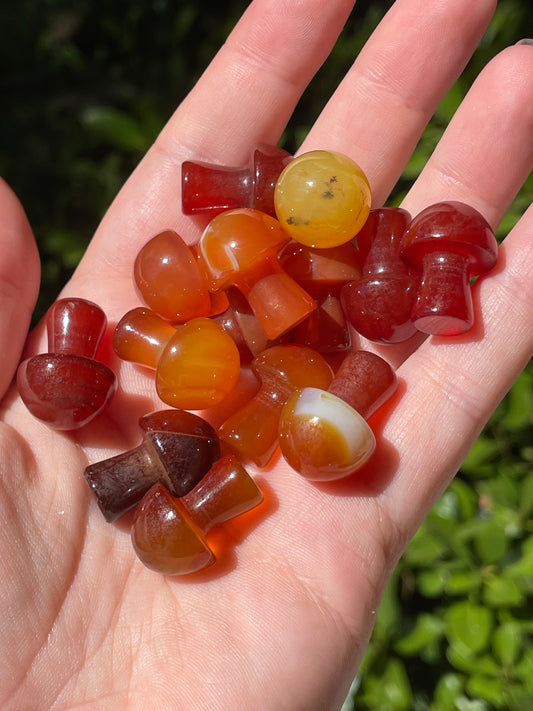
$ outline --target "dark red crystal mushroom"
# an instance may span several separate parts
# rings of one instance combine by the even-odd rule
[[[439,335],[457,335],[467,331],[473,326],[473,310],[470,286],[470,278],[487,272],[495,266],[498,254],[498,245],[493,231],[487,221],[475,208],[457,201],[439,202],[426,208],[413,219],[402,239],[402,257],[411,268],[422,273],[422,281],[411,317],[417,329],[425,333]]]
[[[248,165],[241,167],[222,166],[201,162],[185,161],[182,166],[182,206],[184,214],[206,213],[212,217],[225,210],[246,207],[257,209],[275,217],[274,200],[274,190],[278,177],[292,157],[288,152],[276,146],[261,144],[254,149]]]
[[[70,430],[82,428],[93,419],[108,405],[116,389],[116,377],[109,367],[94,359],[106,327],[107,319],[102,309],[95,303],[79,298],[65,298],[57,301],[50,307],[46,317],[49,352],[33,356],[20,364],[17,373],[17,382],[21,398],[33,416],[58,430]]]

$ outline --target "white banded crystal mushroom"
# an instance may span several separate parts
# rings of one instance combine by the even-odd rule
[[[324,481],[342,478],[359,470],[368,460],[374,451],[376,444],[375,437],[370,427],[362,416],[342,399],[326,391],[317,388],[309,387],[294,392],[284,407],[280,418],[279,431],[279,441],[281,450],[288,463],[303,476],[311,480]]]

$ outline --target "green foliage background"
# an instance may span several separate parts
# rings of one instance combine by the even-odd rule
[[[51,303],[77,263],[107,206],[176,106],[193,85],[248,3],[244,0],[209,1],[121,0],[103,5],[86,0],[72,3],[61,0],[20,0],[16,3],[4,2],[0,10],[0,44],[2,112],[0,138],[0,172],[14,188],[24,203],[38,241],[43,263],[42,291],[35,318]],[[386,592],[370,647],[345,706],[346,711],[526,711],[533,708],[533,525],[533,368],[527,367],[474,446],[455,481],[439,501],[402,558]],[[439,106],[390,200],[396,204],[420,171],[472,81],[491,56],[523,37],[533,37],[533,7],[529,0],[500,0],[493,22],[466,70]],[[334,51],[303,97],[283,138],[284,147],[294,150],[391,1],[359,0]],[[506,234],[532,200],[533,182],[531,175],[500,227],[499,236]]]

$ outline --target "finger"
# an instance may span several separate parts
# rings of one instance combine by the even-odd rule
[[[28,332],[40,285],[40,262],[32,231],[22,206],[13,192],[5,182],[0,179],[0,344],[0,398],[4,395],[15,373]]]
[[[330,49],[353,3],[319,3],[314,0],[303,5],[269,0],[257,0],[251,6],[195,89],[172,118],[155,145],[129,181],[105,218],[75,276],[76,289],[80,292],[94,290],[94,272],[101,276],[97,288],[104,284],[111,288],[108,300],[113,318],[136,302],[131,282],[131,257],[155,232],[172,227],[191,242],[198,238],[199,229],[179,212],[179,163],[186,157],[208,158],[236,164],[245,160],[251,146],[259,140],[277,140],[301,93]],[[381,76],[392,75],[383,82],[387,87],[406,72],[412,79],[394,87],[409,106],[419,93],[430,98],[431,108],[406,110],[415,126],[408,141],[397,133],[383,147],[383,136],[388,134],[388,126],[376,129],[373,142],[364,140],[368,161],[375,155],[375,165],[391,171],[383,184],[392,182],[400,171],[437,99],[461,69],[487,22],[493,9],[492,0],[482,0],[459,21],[465,0],[446,3],[441,14],[425,7],[418,17],[419,3],[412,0],[401,0],[363,54],[360,73],[371,75],[371,66],[382,65]],[[378,126],[382,117],[379,105],[389,95],[388,109],[383,116],[397,115],[398,100],[390,101],[391,88],[372,91],[373,100],[361,93],[357,112],[352,111],[348,96],[355,86],[353,78],[344,87],[320,123],[321,146],[329,145],[333,135],[342,136],[342,148],[367,126]],[[413,44],[422,43],[425,52],[417,52],[425,60],[431,55],[437,76],[443,77],[434,93],[428,80],[422,90],[414,87],[420,71],[409,70]],[[420,22],[420,16],[429,18],[425,23],[434,30],[414,38],[410,27]],[[388,161],[383,157],[392,145],[400,152]],[[394,40],[406,32],[411,40],[404,43]],[[440,49],[437,55],[432,54],[432,42]],[[447,44],[434,37],[449,37]],[[393,49],[379,49],[382,42]],[[337,123],[346,130],[335,130]],[[375,107],[371,110],[363,108],[368,104]],[[403,115],[397,125],[405,123]]]
[[[306,86],[330,52],[354,4],[353,0],[336,0],[327,4],[312,0],[296,3],[285,0],[257,0],[252,3],[194,89],[180,107],[161,135],[158,143],[160,148],[174,152],[179,144],[180,151],[207,160],[234,159],[248,159],[250,149],[259,139],[277,143],[294,108]]]
[[[193,221],[180,213],[180,166],[184,159],[196,159],[238,165],[247,162],[251,148],[261,141],[276,143],[304,89],[331,49],[353,5],[353,1],[341,0],[325,3],[315,0],[299,3],[282,0],[256,0],[251,5],[196,86],[169,121],[154,145],[131,177],[104,219],[89,248],[75,277],[90,282],[92,273],[107,274],[116,282],[123,276],[130,278],[132,255],[152,236],[162,229],[175,228],[187,241],[195,241],[200,231]],[[79,281],[77,287],[90,288]]]
[[[443,199],[461,200],[477,208],[495,229],[533,167],[533,101],[533,46],[524,44],[509,47],[494,58],[479,76],[452,120],[433,154],[404,201],[404,207],[415,214],[428,205]]]
[[[407,387],[383,431],[383,437],[398,449],[400,463],[386,492],[387,506],[395,522],[395,529],[405,533],[404,542],[412,534],[432,505],[448,484],[493,411],[533,355],[533,299],[531,234],[533,229],[533,207],[530,207],[502,244],[500,266],[495,274],[474,284],[474,299],[478,316],[481,308],[483,314],[473,335],[450,339],[429,339],[399,368],[398,375]]]
[[[482,213],[495,230],[533,166],[533,107],[529,98],[533,95],[533,47],[523,45],[508,48],[492,60],[478,78],[465,98],[429,161],[401,206],[415,214],[428,205],[443,200],[458,200],[474,206]],[[384,347],[361,340],[359,345],[377,352],[397,368],[418,346],[422,339],[418,336],[395,347]]]
[[[374,206],[382,204],[401,174],[432,114],[445,93],[461,73],[487,27],[496,6],[495,0],[483,0],[473,3],[462,0],[453,0],[443,3],[428,3],[424,0],[397,0],[364,47],[351,69],[325,108],[301,149],[326,148],[346,153],[359,163],[368,176],[372,189]]]

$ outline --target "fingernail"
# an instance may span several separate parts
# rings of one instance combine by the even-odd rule
[[[516,45],[533,45],[533,38],[525,38],[516,42]]]

